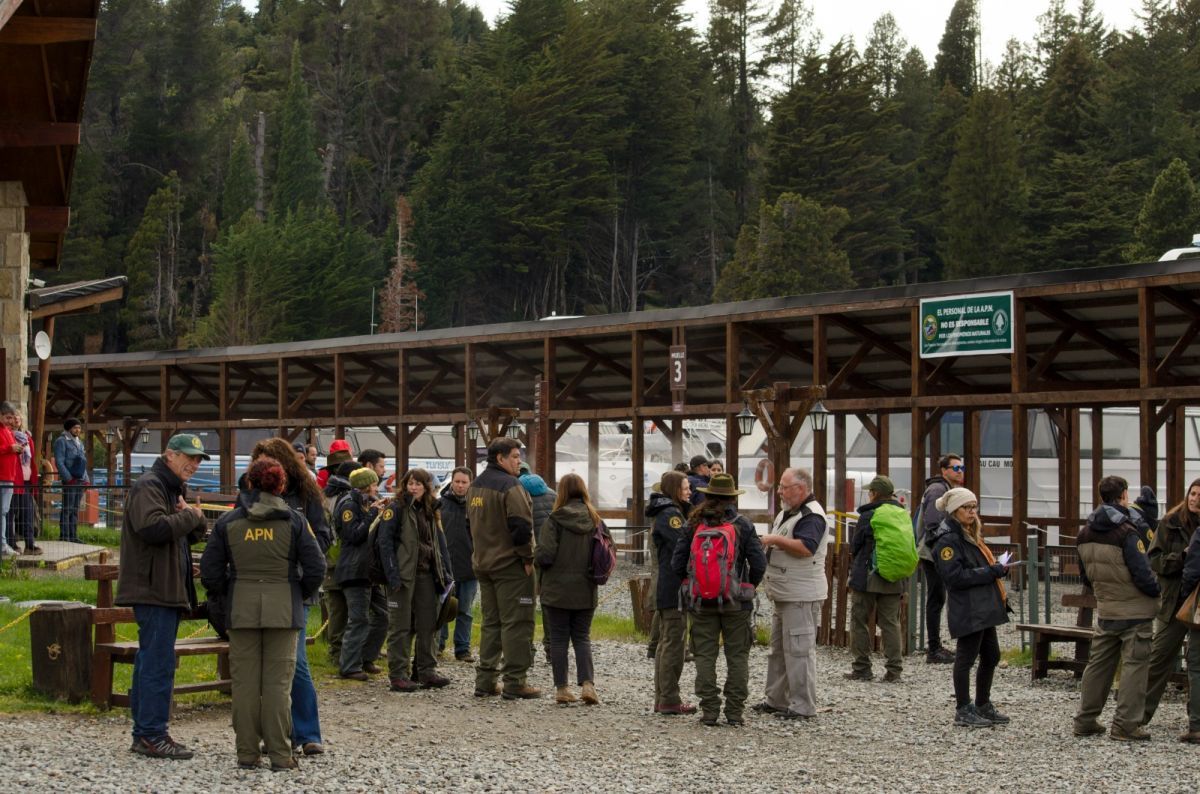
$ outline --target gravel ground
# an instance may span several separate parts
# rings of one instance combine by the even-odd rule
[[[1195,791],[1195,750],[1173,740],[1186,721],[1180,696],[1172,691],[1154,725],[1153,742],[1129,747],[1104,738],[1073,739],[1070,721],[1077,699],[1075,682],[1065,673],[1030,687],[1027,668],[998,670],[993,700],[1014,719],[1010,726],[976,730],[953,727],[949,665],[929,666],[910,656],[903,684],[845,682],[848,658],[843,650],[822,648],[818,652],[820,715],[800,725],[748,712],[745,728],[703,728],[693,717],[665,718],[650,714],[652,667],[641,646],[602,641],[595,649],[600,707],[557,707],[546,699],[518,702],[472,698],[473,670],[455,661],[442,667],[454,683],[443,691],[392,695],[382,679],[363,685],[331,680],[319,681],[326,755],[303,760],[298,773],[237,770],[227,704],[181,707],[171,726],[174,736],[198,752],[191,762],[158,762],[130,754],[127,711],[99,717],[52,715],[0,716],[6,751],[0,754],[0,778],[6,791],[421,791],[731,791],[752,788],[762,791],[918,790],[923,791]],[[765,649],[754,648],[751,661],[751,703],[759,700],[765,669]],[[549,690],[549,669],[539,661],[530,682]],[[694,668],[686,666],[682,684],[690,690]]]

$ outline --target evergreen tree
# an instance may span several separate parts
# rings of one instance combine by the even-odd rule
[[[1011,109],[1003,96],[990,89],[982,89],[972,96],[958,134],[957,150],[948,173],[944,257],[946,279],[953,279],[1009,273],[1021,269],[1016,256],[1020,251],[1025,186],[1018,160],[1018,145],[1010,119]]]
[[[783,84],[786,91],[794,86],[804,59],[816,53],[821,34],[812,30],[813,10],[802,0],[781,0],[779,7],[763,28],[765,57],[762,62],[763,68]]]
[[[933,71],[936,83],[939,88],[948,83],[965,96],[970,96],[977,84],[978,64],[977,42],[979,37],[978,0],[956,0],[948,17],[943,35],[940,41]]]
[[[1125,260],[1132,262],[1153,261],[1169,249],[1186,245],[1197,231],[1197,223],[1200,218],[1200,198],[1187,166],[1181,159],[1176,158],[1159,174],[1138,215],[1135,230],[1135,242],[1125,248]]]
[[[174,347],[177,339],[181,286],[180,281],[181,215],[183,203],[180,178],[172,171],[148,201],[139,226],[130,240],[124,264],[129,280],[126,299],[121,310],[121,318],[130,350],[160,349]]]
[[[783,193],[773,206],[762,201],[757,225],[747,224],[739,236],[734,257],[723,270],[713,297],[717,301],[731,301],[853,289],[854,279],[847,254],[836,244],[836,236],[849,220],[849,214],[842,208],[825,206],[792,193]]]
[[[254,169],[248,134],[245,125],[241,124],[238,128],[232,143],[221,201],[221,221],[225,224],[232,224],[241,218],[244,213],[254,207],[256,198]]]
[[[272,204],[272,213],[282,215],[301,206],[317,207],[323,203],[323,195],[320,162],[317,158],[311,112],[306,85],[303,78],[299,42],[293,46],[289,80],[280,115],[280,134]]]
[[[891,99],[896,91],[902,68],[902,62],[907,53],[908,45],[900,31],[895,19],[891,13],[885,13],[873,25],[864,54],[864,62],[876,88],[877,95],[883,99]]]

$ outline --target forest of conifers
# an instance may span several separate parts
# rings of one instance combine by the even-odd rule
[[[103,0],[72,192],[72,221],[59,282],[126,274],[131,284],[123,306],[67,325],[59,350],[137,350],[273,342],[533,318],[551,314],[590,314],[872,286],[1151,260],[1199,232],[1193,171],[1200,165],[1200,1],[1142,0],[1136,28],[1113,31],[1086,0],[1073,7],[1049,0],[1034,41],[1010,41],[1000,63],[981,62],[975,0],[957,0],[931,64],[886,14],[860,50],[847,40],[823,41],[803,0],[711,0],[709,27],[699,34],[685,23],[676,0],[516,0],[493,30],[476,8],[456,0],[261,0],[253,14],[230,0]]]

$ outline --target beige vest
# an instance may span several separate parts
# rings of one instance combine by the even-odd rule
[[[765,576],[766,592],[770,600],[778,602],[801,602],[824,601],[828,596],[829,586],[825,570],[825,559],[831,535],[827,529],[821,539],[817,549],[811,557],[796,557],[780,549],[773,549]],[[784,511],[777,515],[770,533],[785,537],[792,537],[793,527],[806,514],[801,510],[787,520],[783,521]],[[809,513],[819,515],[827,526],[825,510],[815,501],[810,501],[803,506]]]

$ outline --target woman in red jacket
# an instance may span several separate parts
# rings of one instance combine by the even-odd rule
[[[18,536],[24,539],[24,555],[41,555],[43,550],[35,545],[35,496],[38,480],[37,459],[31,436],[23,427],[22,417],[18,412],[14,417],[13,425],[10,429],[14,437],[15,442],[23,447],[23,451],[17,454],[17,468],[15,484],[7,525],[8,544],[15,549],[16,540]]]

